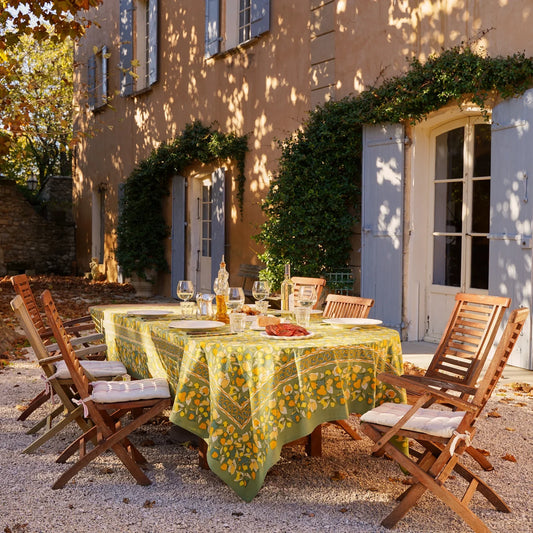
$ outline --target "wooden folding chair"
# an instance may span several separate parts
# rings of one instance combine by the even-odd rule
[[[374,304],[374,300],[369,298],[332,294],[328,294],[326,298],[326,303],[323,314],[323,318],[367,318],[371,308]]]
[[[326,298],[326,304],[323,315],[326,318],[367,318],[370,310],[374,303],[373,299],[351,296],[332,294],[328,294]],[[317,428],[308,438],[310,441],[308,447],[310,455],[321,455],[322,440],[321,433],[321,428]],[[361,440],[361,437],[356,429],[349,424],[347,420],[337,420],[330,422],[339,426],[350,436],[355,440]]]
[[[317,299],[313,309],[318,309],[320,305],[322,291],[326,284],[326,278],[297,277],[292,277],[291,279],[294,284],[294,289],[295,299],[297,299],[298,289],[303,285],[311,285],[315,287]]]
[[[503,370],[519,336],[529,312],[525,307],[512,312],[495,353],[479,385],[472,387],[467,396],[459,397],[419,382],[410,382],[410,387],[420,396],[414,405],[385,403],[361,416],[361,428],[375,443],[372,451],[377,455],[387,454],[412,475],[415,482],[399,497],[400,503],[380,524],[391,529],[417,502],[427,489],[453,510],[476,532],[489,532],[488,526],[468,507],[476,491],[480,493],[499,511],[510,512],[509,508],[499,495],[480,478],[461,463],[460,458],[470,445],[476,431],[475,425],[502,374]],[[419,453],[413,452],[407,457],[390,442],[393,437],[401,437],[412,439],[422,446],[423,451]],[[454,471],[468,486],[460,499],[445,484]],[[457,410],[425,408],[426,404],[441,404],[452,407]],[[405,380],[400,377],[395,380],[387,376],[388,381],[403,386]]]
[[[11,277],[11,281],[15,291],[21,298],[32,321],[38,333],[51,353],[57,350],[57,346],[51,343],[52,332],[45,324],[29,282],[27,275],[22,274]],[[78,346],[82,346],[87,347],[94,342],[102,340],[104,337],[102,334],[94,332],[89,335],[82,336],[82,334],[93,331],[95,327],[91,317],[87,315],[76,319],[69,320],[64,322],[68,333],[78,338],[74,343]],[[33,412],[50,399],[50,387],[46,388],[33,398],[19,416],[18,420],[22,421],[28,418]],[[102,359],[103,355],[93,350],[90,356]]]
[[[511,298],[463,293],[458,293],[455,298],[456,302],[443,335],[434,355],[424,375],[402,375],[402,386],[408,389],[413,382],[454,393],[460,397],[468,397],[471,393],[490,353],[499,327],[505,312],[511,303]],[[489,460],[475,448],[469,447],[467,451],[486,471],[494,469]],[[417,401],[417,394],[411,390],[408,396],[408,404]],[[388,373],[381,376],[385,382],[391,383]],[[390,374],[390,378],[396,383],[398,376]]]
[[[64,360],[70,372],[74,385],[84,409],[84,415],[90,419],[94,426],[76,440],[58,457],[57,462],[64,462],[78,450],[80,458],[52,485],[54,489],[62,488],[67,482],[94,459],[108,449],[112,449],[140,485],[151,485],[150,480],[138,465],[148,462],[127,436],[133,431],[171,405],[168,383],[165,379],[149,379],[119,382],[111,381],[98,381],[90,383],[75,352],[59,316],[49,291],[45,290],[42,295],[45,311]],[[130,412],[132,416],[131,422],[127,423],[121,419]],[[96,439],[96,445],[89,450],[86,446]]]
[[[254,281],[259,280],[259,273],[263,267],[258,265],[248,264],[241,264],[237,275],[242,278],[242,288],[245,295],[245,300],[249,303],[254,301],[252,293],[252,288]]]
[[[60,354],[49,352],[30,317],[21,297],[17,295],[11,302],[11,306],[34,352],[38,362],[43,372],[46,383],[46,396],[53,400],[56,394],[60,402],[55,407],[28,430],[27,434],[35,434],[44,427],[45,432],[22,452],[29,453],[34,451],[57,434],[70,423],[75,422],[84,433],[92,425],[82,417],[82,409],[73,403],[75,392],[71,389],[73,382]],[[122,363],[113,361],[88,360],[82,362],[87,371],[101,379],[114,379],[127,374],[127,370]],[[80,358],[95,351],[100,353],[106,350],[106,344],[80,348],[77,353]]]

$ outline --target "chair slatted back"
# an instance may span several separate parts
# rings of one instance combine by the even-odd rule
[[[11,279],[15,292],[20,295],[33,322],[37,330],[42,337],[46,336],[47,328],[45,325],[33,292],[30,286],[28,277],[24,274],[20,274],[12,277]]]
[[[11,302],[11,306],[20,324],[23,329],[28,340],[38,360],[42,361],[50,358],[50,354],[46,348],[40,335],[36,328],[32,319],[29,314],[27,309],[21,296],[17,295]],[[47,377],[50,377],[55,371],[53,364],[40,364]]]
[[[323,315],[326,318],[367,318],[371,308],[374,304],[373,299],[352,296],[332,294],[328,294],[326,298],[326,304]]]
[[[488,400],[491,396],[499,380],[503,373],[505,367],[523,328],[529,313],[528,308],[520,308],[512,311],[496,350],[478,387],[473,399],[474,404],[479,405],[478,416],[485,406]]]
[[[294,284],[294,288],[295,298],[297,298],[298,291],[301,286],[306,285],[311,285],[315,287],[317,299],[313,309],[318,308],[322,292],[327,280],[324,278],[298,277],[292,277],[291,279]]]
[[[47,317],[57,343],[75,386],[81,398],[87,398],[89,395],[89,381],[73,348],[49,290],[45,290],[41,296],[44,305],[45,311]]]
[[[447,326],[431,362],[424,376],[463,384],[474,385],[490,352],[496,335],[504,314],[511,302],[510,298],[460,293],[455,297],[456,303],[450,317]]]

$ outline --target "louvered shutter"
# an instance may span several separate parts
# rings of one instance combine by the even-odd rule
[[[91,55],[88,59],[88,103],[90,109],[94,109],[96,105],[96,59],[94,55]]]
[[[205,5],[206,14],[205,17],[205,56],[210,57],[218,53],[220,49],[220,7],[219,0],[206,0]]]
[[[149,85],[153,85],[158,80],[158,0],[149,0],[149,36],[148,40],[149,52],[149,66],[148,81]]]
[[[131,69],[131,63],[133,59],[133,0],[120,0],[120,59],[119,63],[120,69],[120,93],[122,97],[133,94],[133,78],[130,73]]]
[[[251,4],[251,37],[256,37],[270,30],[270,0],[253,0]]]

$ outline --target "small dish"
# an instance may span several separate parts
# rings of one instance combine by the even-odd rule
[[[126,312],[127,316],[150,316],[154,317],[161,316],[165,316],[175,314],[172,310],[156,309],[134,309]]]
[[[177,329],[186,330],[208,330],[220,328],[226,325],[223,322],[206,320],[178,320],[169,322],[168,327]]]
[[[311,331],[308,335],[292,336],[282,336],[270,335],[266,332],[262,332],[261,335],[262,336],[269,339],[274,340],[302,340],[307,339],[312,337],[316,334],[312,332]]]
[[[355,326],[376,326],[382,324],[382,320],[377,319],[363,318],[329,318],[323,319],[323,322],[330,325],[341,327],[351,328]]]

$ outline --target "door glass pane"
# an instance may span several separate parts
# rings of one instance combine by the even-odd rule
[[[490,124],[477,124],[474,128],[474,162],[473,177],[479,177],[490,176],[491,172],[491,128]]]
[[[452,179],[463,179],[463,152],[464,128],[462,127],[447,132],[440,135],[436,138],[436,152],[435,175],[435,180]]]
[[[212,190],[210,185],[202,185],[202,237],[201,241],[202,257],[211,257],[211,250],[212,228],[211,223],[212,201]]]
[[[488,289],[488,277],[489,255],[489,240],[485,237],[473,237],[472,240],[471,278],[470,287],[478,289]]]
[[[433,283],[437,285],[442,285],[459,287],[461,278],[461,237],[447,236],[434,236],[433,264]]]
[[[456,233],[462,231],[462,213],[463,191],[463,182],[450,182],[446,183],[435,183],[435,207],[434,232],[451,232]]]
[[[474,180],[473,185],[472,220],[472,233],[489,233],[490,207],[490,180]]]

